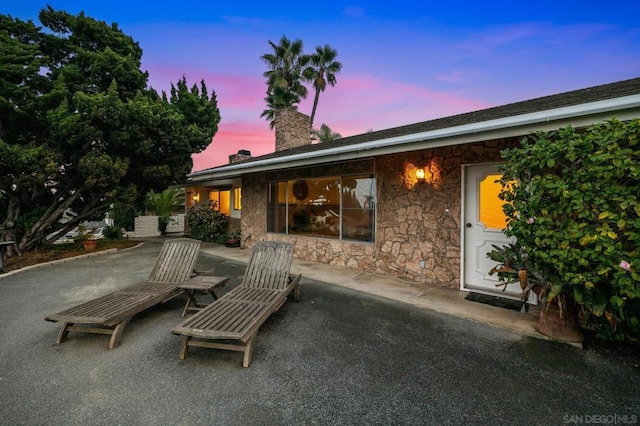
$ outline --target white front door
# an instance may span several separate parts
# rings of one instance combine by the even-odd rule
[[[491,294],[513,299],[520,299],[521,289],[518,283],[510,284],[504,292],[504,286],[496,286],[499,282],[496,274],[489,276],[489,272],[497,263],[487,257],[487,253],[493,249],[492,245],[502,246],[511,242],[502,232],[505,226],[506,218],[502,209],[503,202],[497,197],[501,190],[501,185],[497,181],[501,176],[496,165],[476,165],[464,167],[464,196],[463,233],[464,248],[463,253],[463,278],[461,288],[465,290]]]

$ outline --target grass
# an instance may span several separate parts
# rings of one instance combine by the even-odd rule
[[[74,242],[76,243],[43,246],[31,251],[9,258],[5,258],[3,264],[4,272],[20,269],[25,267],[56,260],[78,256],[87,253],[84,249],[81,242]],[[113,248],[122,249],[129,248],[138,245],[141,241],[134,241],[127,239],[102,239],[98,241],[98,248],[93,252],[108,250]]]

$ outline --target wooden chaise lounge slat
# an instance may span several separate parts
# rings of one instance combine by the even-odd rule
[[[164,302],[183,292],[177,286],[190,278],[192,272],[199,253],[200,241],[183,238],[166,241],[163,245],[154,267],[147,280],[88,301],[45,318],[48,321],[63,323],[62,328],[58,334],[56,344],[65,341],[70,331],[76,331],[111,335],[109,350],[118,345],[125,326],[133,316],[151,307]]]
[[[261,325],[286,302],[288,296],[293,293],[294,300],[299,301],[301,275],[293,276],[289,274],[293,256],[293,244],[272,242],[260,242],[255,245],[241,284],[174,328],[172,332],[183,336],[180,359],[186,359],[189,346],[230,350],[244,352],[243,366],[248,367],[251,361],[254,339]],[[238,343],[227,343],[233,341]]]

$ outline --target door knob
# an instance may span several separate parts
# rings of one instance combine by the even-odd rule
[[[472,224],[470,223],[466,223],[466,227],[469,228],[473,227],[472,226]]]

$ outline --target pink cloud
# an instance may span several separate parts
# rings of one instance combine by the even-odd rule
[[[355,77],[351,76],[340,79],[336,88],[329,88],[321,95],[314,127],[324,123],[344,136],[362,133],[370,129],[377,130],[414,123],[480,109],[492,106],[484,102],[468,98],[450,91],[446,92],[406,83],[369,76]],[[301,106],[300,111],[307,113],[311,108],[311,103],[308,98]]]
[[[202,153],[192,155],[193,163],[193,171],[197,171],[209,168],[223,165],[228,163],[228,157],[242,149],[246,149],[251,151],[252,156],[258,156],[273,152],[275,147],[274,133],[270,130],[267,121],[254,121],[256,122],[244,121],[227,122],[221,121],[219,128],[210,145]]]
[[[321,95],[314,128],[324,123],[345,137],[363,133],[369,130],[376,130],[408,124],[483,108],[491,106],[485,103],[453,94],[404,83],[369,76],[341,78],[337,87],[328,89]],[[209,147],[201,153],[193,155],[193,170],[196,171],[227,164],[229,155],[234,154],[241,149],[249,149],[254,157],[274,152],[275,143],[274,134],[269,128],[268,122],[262,119],[251,108],[243,109],[244,102],[239,100],[235,103],[238,107],[237,115],[243,114],[245,118],[234,120],[225,120],[224,114],[217,133]],[[313,97],[311,92],[309,96],[299,107],[300,112],[310,114]],[[227,82],[241,86],[244,80],[231,78]],[[219,106],[223,112],[225,108],[224,97],[219,97]],[[259,105],[259,110],[263,109],[265,105]],[[252,105],[252,101],[245,104]]]

